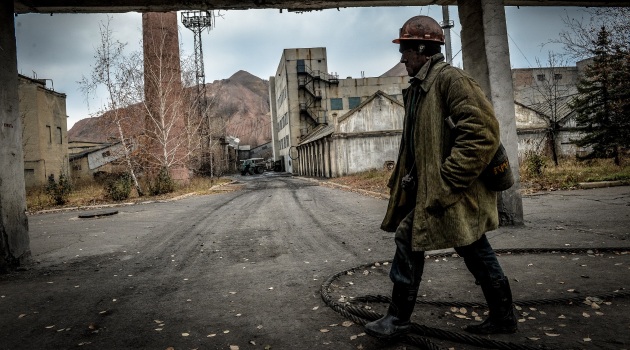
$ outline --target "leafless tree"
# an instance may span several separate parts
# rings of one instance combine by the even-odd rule
[[[534,92],[532,95],[529,107],[537,111],[547,124],[546,133],[546,141],[554,164],[558,166],[557,137],[562,127],[561,120],[566,116],[568,111],[565,107],[568,101],[576,92],[576,87],[569,83],[563,83],[563,77],[566,78],[567,61],[559,55],[552,52],[549,52],[545,67],[538,58],[536,60],[538,68],[534,70],[532,88]]]
[[[80,82],[80,88],[88,101],[90,95],[94,94],[99,87],[104,87],[107,92],[107,101],[103,107],[103,111],[108,111],[113,114],[113,120],[117,128],[119,140],[123,146],[122,148],[127,170],[130,174],[139,196],[143,195],[142,189],[138,182],[131,156],[133,144],[131,139],[126,135],[127,125],[131,116],[124,108],[136,102],[132,87],[133,81],[130,77],[134,74],[124,54],[126,44],[114,39],[110,26],[112,18],[108,16],[107,21],[99,23],[101,41],[95,52],[95,62],[90,77],[83,76]]]
[[[588,58],[592,55],[591,50],[597,40],[597,35],[602,27],[606,28],[610,31],[611,35],[610,39],[612,44],[616,44],[623,48],[628,48],[630,45],[630,8],[626,7],[604,7],[602,8],[585,9],[585,16],[581,18],[572,18],[567,15],[562,19],[567,29],[560,32],[557,39],[550,40],[549,42],[563,45],[565,53],[570,57],[579,60]]]

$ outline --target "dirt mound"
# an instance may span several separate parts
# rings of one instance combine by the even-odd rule
[[[227,121],[226,134],[232,136],[238,137],[243,145],[249,144],[253,147],[269,142],[271,138],[269,97],[268,90],[268,82],[242,70],[237,72],[228,79],[219,80],[206,84],[206,93],[209,104],[211,118],[220,118]],[[68,132],[69,141],[105,142],[118,139],[118,131],[114,121],[114,111],[109,111],[97,117],[83,119],[77,122]],[[134,118],[129,127],[140,132],[143,127],[143,118]],[[139,105],[135,105],[119,110],[119,112],[128,113]],[[131,131],[132,134],[140,133]]]

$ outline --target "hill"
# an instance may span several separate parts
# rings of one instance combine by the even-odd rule
[[[250,145],[254,147],[271,141],[270,112],[268,86],[268,82],[242,70],[237,72],[227,79],[219,80],[206,84],[206,95],[209,101],[210,117],[217,117],[227,120],[226,134],[240,138],[242,145]],[[113,121],[113,113],[107,112],[96,117],[83,119],[76,122],[68,132],[68,137],[70,141],[108,142],[111,138],[118,139],[118,132]],[[142,120],[137,120],[132,127],[142,129]]]

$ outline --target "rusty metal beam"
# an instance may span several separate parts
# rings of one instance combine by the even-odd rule
[[[15,13],[106,13],[129,12],[155,12],[185,10],[235,10],[258,9],[284,9],[302,11],[337,8],[354,7],[422,6],[431,5],[457,5],[457,0],[356,0],[334,1],[319,0],[301,1],[279,0],[129,0],[14,0]],[[626,0],[599,1],[589,0],[505,0],[504,5],[509,6],[580,6],[585,7],[630,6],[630,1]]]

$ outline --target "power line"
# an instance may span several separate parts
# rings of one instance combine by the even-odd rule
[[[532,65],[527,58],[523,52],[512,37],[511,37],[509,33],[508,34],[509,39],[513,42],[513,43],[519,51],[523,56],[527,62],[529,66],[529,68],[532,68]]]

